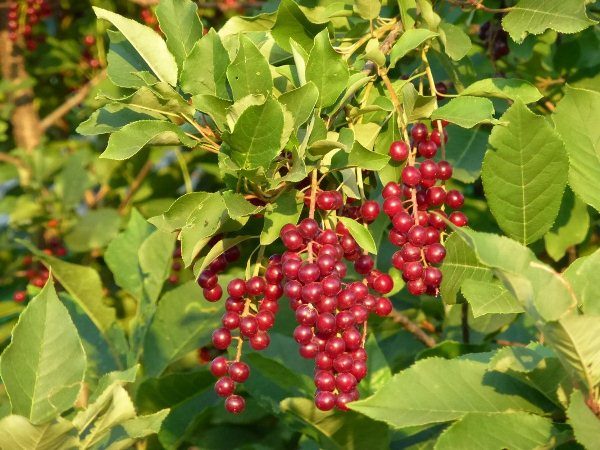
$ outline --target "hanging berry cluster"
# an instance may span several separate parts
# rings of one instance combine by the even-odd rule
[[[390,182],[383,189],[383,210],[390,217],[393,227],[389,235],[390,242],[400,248],[392,257],[392,264],[401,271],[409,292],[414,295],[438,295],[442,274],[437,265],[441,264],[446,254],[442,241],[442,236],[446,226],[445,218],[458,227],[466,226],[468,222],[465,214],[458,210],[463,206],[464,198],[458,190],[447,190],[444,183],[452,177],[452,166],[446,160],[434,161],[440,145],[444,148],[448,138],[445,128],[447,122],[436,122],[433,131],[429,132],[425,124],[417,123],[411,129],[412,142],[396,141],[391,144],[389,151],[390,157],[396,162],[406,162],[401,174],[401,184]],[[446,206],[454,210],[449,216],[444,210]]]
[[[39,25],[42,20],[50,16],[52,11],[50,3],[46,0],[26,0],[26,2],[10,1],[8,4],[8,21],[9,39],[14,42],[18,40],[19,36],[23,36],[26,48],[30,51],[34,51],[40,42],[44,40],[45,32],[40,29]]]
[[[228,297],[225,304],[226,311],[221,320],[222,326],[212,333],[212,345],[219,350],[226,350],[235,338],[238,344],[234,361],[229,361],[223,356],[215,357],[210,366],[211,373],[219,378],[215,385],[215,392],[220,396],[226,398],[225,406],[228,411],[237,414],[245,409],[245,401],[243,397],[234,394],[236,383],[244,383],[250,374],[249,366],[241,361],[243,341],[248,340],[252,349],[258,351],[266,349],[270,343],[268,331],[275,324],[275,315],[279,308],[278,300],[283,296],[282,280],[283,276],[280,255],[274,255],[269,261],[263,275],[259,275],[260,263],[256,265],[255,275],[246,280],[235,278],[228,283],[227,289]],[[225,252],[222,258],[217,258],[200,276],[198,282],[204,289],[204,297],[210,301],[218,301],[222,295],[222,291],[217,282],[217,273],[222,270],[227,263],[239,258],[239,250],[234,247]],[[231,333],[237,331],[237,336],[233,337]]]

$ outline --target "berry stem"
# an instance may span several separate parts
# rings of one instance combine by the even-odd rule
[[[316,202],[316,193],[318,186],[318,172],[316,168],[312,170],[311,179],[311,192],[310,196],[309,217],[310,219],[314,219]],[[312,239],[308,243],[308,258],[309,262],[313,263],[313,256]]]

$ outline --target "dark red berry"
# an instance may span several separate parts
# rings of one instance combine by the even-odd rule
[[[246,363],[237,361],[238,362],[234,362],[229,366],[228,373],[231,379],[235,382],[242,383],[246,381],[249,376],[250,372],[250,368]]]
[[[325,391],[318,391],[315,396],[314,402],[316,407],[320,410],[325,411],[329,411],[333,409],[336,405],[336,395],[331,392]]]
[[[227,411],[233,414],[239,414],[244,411],[245,407],[245,402],[244,398],[238,395],[231,395],[227,397],[225,403],[225,407]]]
[[[231,334],[229,330],[224,328],[220,328],[213,331],[212,336],[212,342],[215,348],[221,350],[225,350],[230,344],[232,339]]]
[[[222,377],[228,373],[228,365],[227,361],[225,357],[220,356],[215,358],[214,358],[210,365],[210,370],[213,375],[217,377]]]
[[[421,174],[418,169],[412,166],[406,166],[402,171],[401,175],[403,183],[409,186],[413,187],[418,185],[421,180]]]
[[[428,132],[427,127],[422,123],[417,123],[412,127],[411,131],[411,135],[412,139],[416,142],[419,142],[427,138]]]
[[[394,141],[390,146],[389,150],[389,154],[392,159],[399,162],[407,160],[410,150],[410,149],[407,143],[403,141]]]
[[[233,393],[235,389],[235,383],[229,376],[224,376],[218,380],[215,384],[214,389],[218,396],[223,397],[227,397]]]

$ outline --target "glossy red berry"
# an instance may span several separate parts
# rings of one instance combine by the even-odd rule
[[[228,373],[228,363],[225,357],[221,356],[214,358],[210,365],[210,370],[213,375],[217,377],[222,377]]]
[[[229,367],[228,372],[229,376],[234,382],[241,383],[245,382],[248,378],[250,374],[250,369],[248,365],[243,362],[237,361],[232,363]]]
[[[455,226],[459,227],[463,227],[467,225],[468,224],[468,220],[465,214],[459,211],[455,211],[450,214],[449,219]]]
[[[302,235],[298,231],[294,229],[295,230],[290,230],[281,236],[282,242],[285,247],[290,250],[294,251],[299,250],[304,247],[304,241]]]
[[[379,203],[373,200],[369,200],[364,202],[360,209],[361,216],[365,222],[370,223],[376,220],[379,214],[380,210]]]
[[[384,200],[383,205],[383,209],[385,214],[391,217],[400,212],[404,210],[401,198],[396,196],[390,196]]]
[[[244,398],[238,395],[231,395],[227,397],[225,403],[225,407],[227,411],[233,414],[239,414],[244,411],[245,407],[245,402]]]
[[[428,134],[428,131],[426,126],[422,123],[417,123],[412,127],[411,131],[411,135],[412,139],[416,142],[419,142],[427,138]]]
[[[314,379],[315,386],[321,391],[332,391],[336,388],[335,378],[333,374],[329,371],[320,371],[315,374]]]
[[[242,298],[246,292],[246,283],[243,279],[235,278],[228,283],[227,290],[228,294],[232,297],[238,298]]]
[[[453,173],[453,170],[451,164],[446,161],[440,161],[438,164],[438,172],[437,177],[441,180],[447,180],[451,178]]]
[[[402,171],[401,177],[404,184],[413,187],[418,185],[421,180],[421,174],[419,170],[412,166],[406,166]]]
[[[229,376],[224,376],[218,380],[215,384],[214,389],[218,396],[223,397],[227,397],[233,393],[235,389],[235,383]]]
[[[432,158],[436,155],[438,147],[436,143],[431,140],[424,140],[419,143],[418,147],[418,151],[419,155],[425,158]]]
[[[373,285],[374,290],[381,294],[386,294],[390,292],[393,288],[394,284],[392,278],[387,274],[381,274],[374,280]]]
[[[225,350],[230,344],[232,339],[231,334],[229,330],[224,328],[220,328],[213,331],[212,336],[212,343],[214,347],[220,350]]]
[[[211,289],[215,287],[218,283],[218,278],[215,273],[209,270],[205,270],[201,272],[199,277],[197,281],[200,287],[207,289]]]
[[[222,295],[222,288],[218,284],[211,289],[203,289],[203,294],[206,300],[211,302],[215,302],[221,299]]]
[[[459,191],[455,190],[451,190],[447,193],[445,201],[448,206],[453,209],[459,209],[463,206],[464,202],[464,197]]]
[[[400,186],[397,183],[393,182],[388,182],[384,188],[383,187],[382,194],[383,198],[386,199],[389,197],[398,197],[402,195],[402,191]]]
[[[267,332],[262,331],[258,331],[257,333],[250,338],[250,345],[253,349],[258,351],[266,349],[270,344],[270,338]]]
[[[329,411],[333,409],[336,405],[336,395],[331,392],[325,391],[318,391],[315,396],[314,402],[316,407],[320,410],[325,411]]]
[[[395,141],[391,143],[389,150],[389,154],[392,159],[400,162],[405,161],[408,157],[410,150],[409,146],[406,142],[402,141]]]
[[[388,298],[384,297],[379,297],[375,305],[375,313],[379,316],[384,317],[391,313],[393,306],[391,302]]]
[[[21,303],[25,301],[27,297],[27,292],[25,291],[15,291],[13,295],[13,300],[18,303]]]

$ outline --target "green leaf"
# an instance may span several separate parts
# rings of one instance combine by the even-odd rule
[[[281,148],[281,142],[284,131],[284,116],[281,104],[270,97],[264,104],[248,106],[239,117],[232,132],[223,134],[223,139],[231,147],[229,157],[242,169],[249,170],[268,167],[273,160],[278,154]]]
[[[316,24],[310,21],[295,2],[292,0],[282,0],[277,10],[277,18],[271,30],[271,34],[278,45],[283,49],[291,53],[292,49],[289,38],[293,38],[305,51],[309,52],[313,44],[313,39],[320,31],[326,27],[326,24]]]
[[[428,118],[435,111],[437,106],[437,102],[435,96],[425,96],[420,94],[411,83],[405,83],[402,87],[402,101],[407,117],[410,122],[419,120],[424,118]]]
[[[76,428],[68,421],[61,418],[39,425],[32,424],[27,418],[17,415],[10,415],[0,419],[0,448],[14,450],[71,450],[80,448]]]
[[[481,127],[477,126],[470,129],[458,127],[449,127],[448,131],[449,141],[453,144],[446,147],[446,160],[453,166],[453,178],[465,183],[474,183],[479,177],[481,172],[482,164],[487,145],[489,134]]]
[[[158,376],[166,369],[169,364],[189,352],[209,342],[213,330],[219,326],[221,305],[202,301],[202,289],[192,280],[168,292],[161,298],[151,324],[146,335],[144,345],[143,361],[147,376]]]
[[[347,166],[358,167],[365,170],[378,171],[384,168],[389,163],[390,159],[388,155],[383,155],[367,149],[359,143],[355,142],[351,149],[347,159]]]
[[[515,42],[521,43],[528,34],[541,34],[549,28],[561,33],[576,33],[598,22],[588,19],[585,9],[585,2],[577,0],[519,0],[515,6],[511,7],[502,20],[503,27]]]
[[[386,59],[385,55],[380,49],[380,45],[378,39],[372,37],[367,43],[364,54],[364,58],[369,61],[373,61],[377,66],[381,66],[385,65]]]
[[[441,434],[435,445],[436,450],[464,449],[495,450],[503,448],[514,450],[527,450],[535,448],[548,448],[554,444],[553,437],[554,431],[552,421],[544,417],[523,412],[506,412],[501,414],[493,413],[469,413],[460,420],[449,427]]]
[[[87,136],[110,133],[117,131],[126,125],[132,122],[136,122],[142,120],[153,120],[152,116],[144,113],[138,112],[118,104],[109,104],[93,112],[89,118],[77,127],[76,132],[82,135]]]
[[[462,91],[459,95],[464,96],[475,96],[500,98],[510,100],[515,100],[519,99],[524,103],[533,103],[540,99],[542,95],[536,87],[527,81],[519,79],[495,78],[486,78],[488,79],[479,80],[471,84]]]
[[[180,69],[196,43],[202,36],[203,26],[198,16],[196,4],[189,0],[161,0],[155,11],[159,22],[161,31],[165,34],[167,47],[175,58]]]
[[[110,136],[106,150],[99,157],[104,158],[118,160],[124,160],[132,157],[146,145],[178,145],[180,142],[189,147],[195,146],[195,141],[184,134],[180,127],[172,123],[163,121],[149,121],[145,120],[128,124]]]
[[[239,48],[236,57],[227,69],[226,73],[235,101],[249,95],[261,95],[268,96],[271,92],[273,88],[273,82],[268,61],[266,59],[250,39],[244,35],[240,35],[240,39]]]
[[[133,93],[126,96],[120,96],[116,97],[99,95],[99,98],[113,102],[112,108],[122,107],[128,107],[136,111],[149,114],[151,120],[164,119],[167,117],[176,117],[180,114],[184,114],[191,116],[195,113],[194,108],[176,91],[169,84],[162,82],[156,81],[150,86],[142,86]],[[181,118],[176,119],[181,121]]]
[[[584,313],[600,315],[600,298],[597,293],[597,278],[600,268],[600,250],[597,250],[589,256],[579,258],[564,271],[563,275],[570,284],[580,302],[580,306]]]
[[[351,235],[356,241],[360,247],[372,254],[377,254],[377,247],[372,236],[367,227],[360,224],[354,220],[350,218],[340,216],[338,219],[347,228]]]
[[[535,391],[513,378],[503,373],[486,371],[486,363],[459,359],[447,360],[435,357],[418,361],[412,366],[396,375],[374,395],[366,399],[350,403],[350,408],[374,419],[383,421],[395,427],[406,427],[446,422],[460,419],[469,413],[502,413],[516,410],[540,414],[550,405]]]
[[[574,246],[583,242],[588,232],[590,220],[586,204],[573,195],[572,191],[567,190],[563,198],[558,215],[557,220],[551,230],[544,235],[545,246],[548,254],[553,260],[558,261],[562,258],[569,247]]]
[[[389,149],[392,142],[403,139],[399,128],[398,128],[396,112],[393,112],[383,129],[378,135],[375,142],[374,148],[377,153],[387,156],[389,155]],[[383,167],[377,174],[381,182],[384,187],[389,181],[397,182],[401,176],[402,165],[390,161],[390,163]]]
[[[166,82],[173,86],[177,85],[177,75],[178,71],[177,64],[173,56],[169,51],[166,44],[155,31],[150,28],[112,12],[97,7],[93,7],[94,12],[98,18],[107,20],[113,24],[127,39],[152,70],[155,75],[162,81]]]
[[[82,199],[86,189],[88,188],[90,181],[86,168],[87,164],[87,156],[83,151],[72,155],[68,158],[61,172],[56,186],[58,195],[62,195],[64,208],[71,208],[77,206]]]
[[[117,86],[128,88],[136,88],[145,86],[144,81],[136,74],[143,73],[151,73],[152,69],[122,33],[116,31],[108,30],[108,34],[110,41],[110,45],[107,60],[108,65],[107,70],[108,78]]]
[[[283,411],[303,424],[301,431],[315,440],[319,443],[319,448],[323,448],[335,450],[353,449],[384,449],[389,448],[389,434],[386,426],[361,415],[351,411],[343,414],[319,411],[315,406],[313,401],[306,398],[292,398],[282,400],[281,407]]]
[[[394,45],[392,48],[390,55],[390,67],[395,67],[396,63],[411,51],[415,49],[428,40],[438,36],[438,34],[427,29],[420,28],[418,29],[410,29],[405,31]]]
[[[567,370],[586,387],[589,392],[600,383],[600,316],[580,316],[572,314],[560,318],[558,321],[549,322],[542,327],[547,344],[553,349]]]
[[[103,208],[90,211],[78,221],[74,227],[65,235],[65,242],[70,251],[77,252],[86,252],[95,249],[102,249],[116,236],[119,231],[121,221],[121,217],[115,209]]]
[[[101,281],[99,275],[93,268],[70,263],[48,255],[35,247],[27,245],[27,248],[33,253],[47,266],[51,268],[54,278],[62,285],[78,304],[86,313],[100,331],[106,333],[114,323],[115,319],[115,310],[103,303],[104,293]]]
[[[565,90],[565,95],[558,104],[552,117],[558,131],[562,138],[569,156],[570,163],[568,180],[570,186],[577,196],[600,212],[600,193],[597,187],[597,181],[600,177],[600,129],[597,125],[600,120],[600,93],[582,89],[577,89],[567,86]]]
[[[255,205],[246,200],[243,194],[234,193],[233,191],[224,191],[222,194],[229,216],[235,220],[256,214],[264,209],[264,207]]]
[[[169,227],[169,231],[174,231],[183,228],[186,224],[190,216],[201,208],[205,201],[209,200],[218,195],[219,194],[204,192],[194,192],[192,193],[187,193],[178,198],[162,215],[163,220]],[[148,221],[153,224],[154,217]]]
[[[278,237],[281,229],[285,224],[290,223],[295,225],[298,221],[304,205],[302,198],[297,190],[293,189],[280,195],[272,206],[267,208],[264,215],[264,222],[263,229],[260,236],[260,245],[268,245],[274,242]]]
[[[371,20],[376,19],[379,15],[381,8],[381,2],[378,0],[356,0],[353,4],[353,8],[356,13],[361,17],[366,20]]]
[[[309,55],[306,67],[306,81],[313,81],[319,92],[318,108],[324,108],[330,106],[335,102],[346,87],[349,77],[348,68],[347,64],[331,45],[327,29],[325,29],[318,34],[315,38],[314,43]]]
[[[472,279],[466,279],[461,286],[461,291],[464,296],[472,307],[472,313],[475,318],[487,314],[503,314],[520,313],[524,311],[521,305],[507,289],[503,285],[498,282],[480,281]]]
[[[213,245],[204,258],[197,263],[194,267],[194,274],[197,276],[206,268],[218,257],[229,249],[247,240],[257,238],[257,236],[245,235],[241,236],[237,236],[232,238],[227,238],[219,240],[216,244]]]
[[[281,95],[278,100],[292,115],[294,119],[294,128],[296,130],[308,120],[313,112],[319,96],[319,92],[314,83],[310,82],[298,88],[287,92]]]
[[[229,100],[225,100],[216,96],[200,94],[192,97],[192,104],[199,110],[210,116],[210,117],[215,123],[218,128],[222,131],[226,130],[227,110],[234,104]]]
[[[183,65],[181,76],[181,85],[183,90],[193,95],[205,94],[208,95],[213,95],[221,99],[228,99],[229,95],[227,89],[226,81],[227,81],[226,75],[230,60],[227,52],[224,47],[218,34],[211,28],[208,33],[199,40],[189,54]],[[205,112],[211,114],[210,110]]]
[[[471,47],[471,41],[468,35],[464,32],[462,28],[447,22],[441,22],[439,27],[440,39],[444,45],[445,51],[448,56],[454,60],[457,61],[466,56]]]
[[[573,429],[576,438],[578,442],[588,449],[592,449],[597,446],[598,438],[600,434],[600,421],[596,415],[592,412],[586,404],[585,398],[580,390],[574,390],[570,398],[569,406],[567,410],[568,422]]]
[[[139,267],[138,252],[141,245],[152,232],[152,227],[141,215],[136,209],[133,209],[126,229],[111,241],[106,250],[104,256],[104,260],[112,272],[117,285],[128,292],[139,301],[142,296],[143,275]]]
[[[400,10],[401,21],[403,25],[405,30],[409,30],[414,28],[417,13],[416,2],[415,0],[398,0],[398,3]]]
[[[505,347],[499,350],[490,362],[489,367],[493,370],[505,372],[513,371],[521,373],[529,373],[535,370],[547,358],[554,357],[554,353],[549,349],[538,344],[531,344],[530,346],[524,347],[510,346],[512,347]]]
[[[369,356],[367,360],[368,372],[368,376],[360,385],[369,393],[374,393],[387,383],[391,379],[392,375],[389,362],[382,351],[380,346],[374,334],[370,333],[365,343],[365,349]]]
[[[453,304],[457,303],[457,296],[465,280],[469,280],[480,281],[489,283],[492,279],[492,273],[484,264],[480,263],[475,253],[458,234],[452,233],[445,242],[445,246],[447,251],[447,255],[440,269],[443,275],[440,291],[443,301],[448,304]]]
[[[496,123],[494,116],[494,108],[492,103],[489,99],[477,97],[464,96],[462,97],[456,97],[452,99],[446,104],[436,110],[431,116],[431,120],[442,119],[464,128],[471,128],[480,123]]]
[[[489,142],[490,147],[484,159],[482,174],[482,179],[487,200],[491,211],[501,228],[511,237],[525,244],[531,243],[542,237],[551,227],[558,213],[560,203],[567,180],[568,160],[561,139],[543,117],[533,114],[521,101],[517,101],[505,113],[502,117],[510,125],[494,127]]]
[[[22,314],[12,333],[12,340],[2,355],[0,362],[0,370],[5,387],[11,402],[13,413],[26,417],[35,425],[50,421],[66,410],[72,408],[81,388],[86,368],[86,358],[81,341],[67,310],[61,303],[56,295],[52,281],[49,280],[39,294],[30,303]]]

